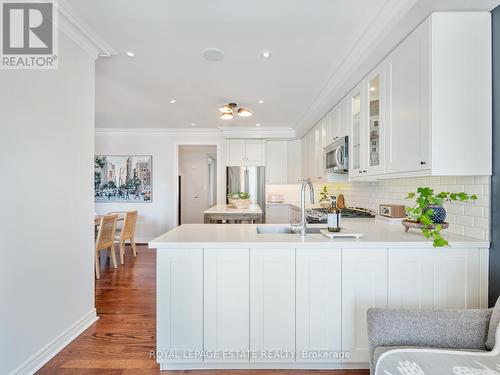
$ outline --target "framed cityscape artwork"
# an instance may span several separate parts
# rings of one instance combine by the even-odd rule
[[[96,155],[94,160],[95,174],[94,184],[95,190],[95,202],[121,202],[125,203],[150,202],[152,201],[152,156],[124,156]]]

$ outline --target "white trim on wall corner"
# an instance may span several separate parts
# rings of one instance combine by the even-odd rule
[[[59,0],[59,29],[88,53],[95,58],[102,56],[111,56],[117,54],[115,50],[89,26],[65,0]]]
[[[96,321],[98,320],[96,313],[96,309],[92,309],[80,319],[40,350],[18,367],[11,372],[10,375],[18,374],[25,375],[30,375],[35,373],[63,349],[72,341]]]

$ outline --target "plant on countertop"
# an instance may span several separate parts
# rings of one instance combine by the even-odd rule
[[[420,229],[426,238],[433,238],[433,247],[443,247],[448,246],[448,242],[440,234],[444,220],[446,216],[446,212],[442,206],[445,202],[458,201],[470,201],[478,199],[476,195],[469,195],[464,192],[455,193],[445,192],[441,192],[435,195],[433,189],[426,187],[419,187],[416,192],[409,193],[406,199],[411,200],[415,199],[415,204],[411,207],[406,207],[406,211],[408,216],[407,220],[423,224]]]
[[[330,199],[328,191],[328,187],[325,185],[324,185],[321,192],[320,193],[321,198],[320,199],[320,203],[325,202],[330,202]]]
[[[250,194],[246,192],[232,192],[228,194],[228,198],[231,199],[248,199],[250,198]]]

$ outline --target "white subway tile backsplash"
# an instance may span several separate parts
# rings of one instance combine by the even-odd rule
[[[342,193],[345,197],[346,205],[368,208],[378,213],[379,204],[399,204],[406,205],[411,204],[404,199],[409,192],[415,192],[419,186],[429,186],[437,192],[443,191],[454,192],[464,191],[469,194],[476,194],[479,198],[473,203],[468,203],[459,202],[446,204],[447,214],[447,220],[450,225],[448,232],[472,237],[480,239],[489,239],[490,183],[490,176],[446,176],[444,177],[422,177],[399,179],[383,180],[371,182],[331,183],[315,185],[315,199],[318,204],[320,196],[319,194],[325,184],[328,188],[330,195],[337,195]],[[282,194],[287,202],[292,202],[296,203],[300,201],[300,185],[267,185],[267,194]]]
[[[490,223],[489,218],[479,217],[475,217],[474,220],[474,227],[485,229],[489,229],[490,225]]]
[[[473,226],[474,224],[474,218],[470,216],[457,216],[456,219],[456,223],[460,225],[469,226]]]
[[[464,214],[467,215],[473,216],[484,217],[485,215],[485,210],[483,207],[477,206],[464,206]]]
[[[483,229],[475,227],[465,227],[464,234],[466,236],[476,238],[483,239],[486,237],[485,232]]]
[[[474,184],[474,177],[472,176],[457,176],[456,179],[458,184]]]

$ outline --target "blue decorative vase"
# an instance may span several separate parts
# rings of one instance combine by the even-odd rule
[[[443,224],[446,218],[446,211],[443,206],[434,205],[430,205],[425,208],[426,212],[427,210],[432,209],[434,214],[430,215],[430,218],[434,223],[439,224]]]

